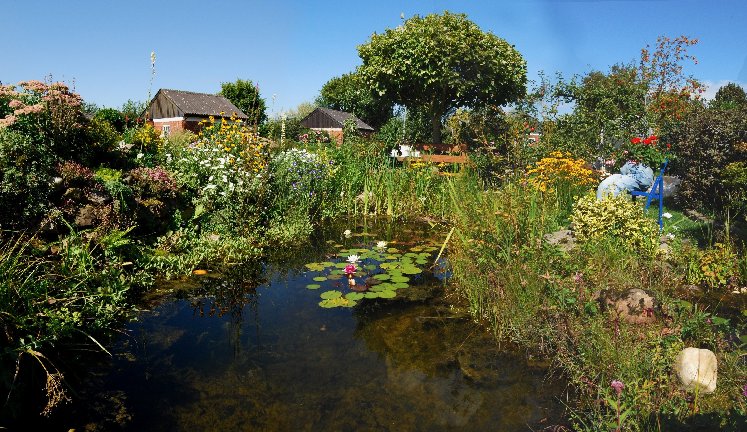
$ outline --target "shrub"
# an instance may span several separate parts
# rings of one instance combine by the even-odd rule
[[[711,108],[694,110],[687,118],[686,125],[674,130],[670,135],[670,141],[677,150],[678,161],[673,167],[674,173],[683,177],[678,197],[682,204],[688,207],[721,213],[729,206],[731,198],[727,193],[736,185],[728,180],[738,180],[738,166],[733,166],[731,172],[725,172],[729,164],[743,162],[747,157],[747,106],[730,109]]]
[[[130,179],[129,183],[135,193],[140,196],[147,196],[168,199],[174,198],[179,188],[177,183],[170,173],[159,166],[154,168],[137,168],[129,172]]]
[[[170,151],[166,165],[173,173],[178,183],[186,188],[192,196],[192,201],[196,208],[195,216],[210,219],[214,229],[232,232],[239,230],[253,230],[263,211],[260,205],[266,180],[267,158],[267,150],[265,142],[261,140],[258,135],[239,121],[224,120],[217,122],[213,119],[205,125],[194,144],[184,148],[169,145]]]
[[[118,132],[121,133],[124,131],[126,126],[125,117],[121,112],[115,109],[111,108],[105,108],[97,111],[93,118],[96,120],[103,121],[107,123]]]
[[[46,147],[37,145],[31,138],[22,133],[4,128],[0,128],[0,225],[20,226],[42,215],[46,208],[50,189],[50,183],[54,175],[53,166],[53,155],[47,151]]]
[[[632,247],[644,253],[654,254],[658,246],[658,227],[655,221],[646,217],[638,204],[632,201],[628,195],[622,194],[615,196],[608,196],[598,201],[594,195],[590,194],[580,198],[574,206],[571,218],[577,239],[582,242],[601,239],[605,237],[615,238]]]

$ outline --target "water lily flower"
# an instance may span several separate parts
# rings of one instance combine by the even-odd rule
[[[361,258],[357,255],[354,254],[347,257],[347,262],[351,263],[355,263],[359,261],[360,259]]]
[[[353,275],[356,271],[357,269],[355,265],[353,264],[348,264],[344,269],[345,274],[348,275]]]
[[[668,212],[666,212],[662,214],[662,217],[668,219],[672,218],[672,214]]]
[[[343,233],[346,238],[351,236],[352,233],[351,232],[349,229],[346,229]]]
[[[385,241],[378,241],[376,245],[377,248],[382,249],[386,247],[387,246],[387,242]]]

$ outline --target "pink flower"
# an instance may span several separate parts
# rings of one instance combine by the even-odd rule
[[[348,264],[344,269],[345,274],[350,275],[354,274],[355,273],[357,269],[355,265],[353,264]]]
[[[615,391],[618,396],[619,396],[624,388],[624,383],[618,380],[613,380],[610,384],[610,385]]]

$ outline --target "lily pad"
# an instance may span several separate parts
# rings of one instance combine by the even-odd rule
[[[391,280],[392,283],[404,283],[409,282],[410,278],[406,276],[392,276],[390,280]]]
[[[341,263],[336,263],[334,266],[339,269],[343,269],[350,263],[344,262],[339,262]]]
[[[322,286],[318,284],[309,284],[305,286],[307,287],[305,288],[313,290],[318,289]]]
[[[327,277],[322,276],[318,276],[313,278],[313,280],[317,282],[322,282],[327,280]]]
[[[387,251],[388,253],[393,254],[400,252],[399,249],[395,248],[391,247],[393,248],[388,248]]]
[[[339,297],[341,298],[326,299],[319,302],[319,306],[324,308],[341,307],[353,307],[358,303],[355,301]]]
[[[341,274],[331,274],[327,276],[327,279],[332,280],[339,280],[343,278],[343,275]]]
[[[386,290],[378,293],[378,296],[381,298],[392,298],[396,297],[396,292],[392,290]]]
[[[373,264],[368,264],[362,267],[365,269],[371,271],[376,270],[377,266]]]
[[[419,265],[423,265],[427,264],[427,261],[424,259],[418,259],[414,262]]]
[[[383,281],[389,280],[391,276],[390,275],[385,273],[380,273],[382,274],[377,274],[372,277],[374,278]]]
[[[342,295],[341,291],[331,290],[323,293],[319,296],[323,299],[333,299],[340,298]]]
[[[400,289],[409,287],[409,284],[404,282],[397,282],[399,283],[394,283],[392,284],[392,288],[396,290],[396,289]]]
[[[364,298],[370,299],[379,298],[379,294],[378,292],[374,292],[371,291],[364,293]]]
[[[365,297],[363,296],[366,294],[359,292],[353,292],[346,294],[345,297],[348,300],[356,301],[361,299]]]
[[[422,273],[422,270],[419,268],[413,266],[403,267],[402,272],[405,274],[413,275]]]

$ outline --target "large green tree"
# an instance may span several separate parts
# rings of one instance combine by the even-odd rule
[[[382,34],[373,34],[368,42],[358,47],[359,54],[363,62],[358,71],[362,79],[380,96],[412,109],[422,109],[429,113],[432,127],[432,142],[439,143],[441,139],[442,118],[450,111],[459,107],[469,107],[476,108],[488,105],[502,105],[522,97],[526,90],[526,62],[518,51],[506,41],[490,33],[484,32],[464,15],[446,12],[442,15],[432,14],[424,17],[414,16],[395,29],[388,29]]]
[[[393,104],[390,100],[377,96],[357,73],[349,73],[329,80],[322,88],[316,102],[320,106],[352,113],[368,124],[377,129],[381,126],[392,116]]]
[[[259,87],[250,80],[237,79],[237,81],[230,83],[221,83],[221,90],[219,94],[225,97],[229,100],[249,117],[250,121],[260,124],[264,122],[267,118],[266,113],[266,104],[264,99],[260,96]]]

